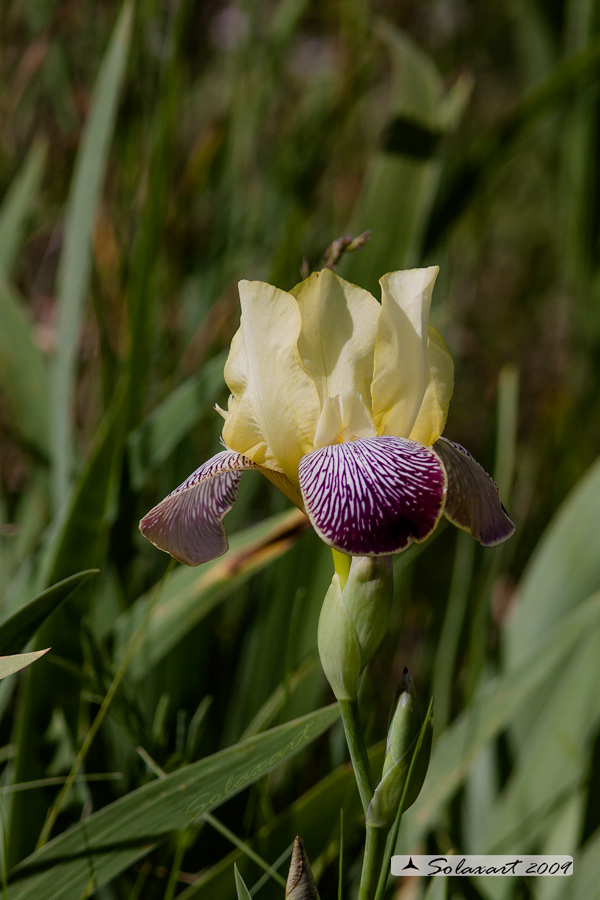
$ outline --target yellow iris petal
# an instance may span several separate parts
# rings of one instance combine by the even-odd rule
[[[290,291],[298,301],[302,322],[298,347],[304,366],[314,380],[322,407],[327,399],[339,395],[358,392],[370,411],[370,384],[372,379],[375,338],[380,305],[368,292],[342,279],[329,269],[314,273]]]
[[[225,369],[225,379],[233,397],[223,431],[223,437],[227,446],[262,465],[281,470],[296,484],[298,480],[298,463],[301,457],[310,451],[320,412],[320,404],[315,385],[303,366],[297,348],[301,327],[300,313],[295,299],[288,293],[265,283],[242,281],[239,286],[242,312],[240,328],[233,340]]]
[[[439,334],[433,327],[429,326],[428,333],[429,337],[428,344],[429,376],[421,406],[409,438],[430,447],[441,435],[445,426],[454,383],[454,368],[452,359],[443,340]]]
[[[390,273],[381,278],[382,302],[375,347],[373,381],[371,387],[373,418],[377,434],[407,437],[411,434],[423,401],[429,378],[427,351],[429,310],[433,288],[438,272],[438,266]]]
[[[376,436],[372,419],[361,395],[354,391],[326,399],[322,410],[314,440],[314,449],[336,443]]]

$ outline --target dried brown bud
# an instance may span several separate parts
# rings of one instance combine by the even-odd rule
[[[285,900],[319,900],[319,896],[311,868],[301,838],[296,835],[285,892]]]

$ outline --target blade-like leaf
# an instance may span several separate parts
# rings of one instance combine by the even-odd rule
[[[600,553],[600,459],[598,459],[576,485],[558,510],[531,557],[519,584],[515,608],[502,635],[505,666],[513,669],[528,657],[532,646],[536,646],[546,633],[594,592],[600,590],[600,571],[597,564]],[[541,685],[539,691],[511,724],[511,734],[517,752],[517,745],[527,745],[530,730],[544,706],[545,685]]]
[[[531,649],[550,628],[567,612],[600,588],[600,571],[598,564],[600,553],[600,458],[590,469],[568,496],[545,532],[522,577],[518,591],[518,600],[505,632],[504,648],[508,665],[512,667],[526,659]]]
[[[31,322],[21,299],[0,271],[0,388],[7,399],[12,425],[25,443],[30,445],[44,458],[48,452],[49,419],[48,414],[48,379],[46,362],[43,353],[33,338]]]
[[[20,249],[27,220],[40,189],[46,152],[46,144],[36,141],[32,146],[22,167],[6,194],[0,209],[0,272],[9,279],[12,273],[12,269]]]
[[[237,896],[238,900],[252,900],[251,895],[242,878],[236,865],[234,865],[235,884],[236,888]]]
[[[434,745],[430,767],[418,802],[406,815],[403,830],[413,842],[438,820],[446,803],[455,793],[473,762],[486,744],[494,738],[508,724],[519,709],[545,680],[559,672],[562,664],[582,636],[597,625],[600,612],[600,594],[596,594],[560,622],[518,668],[510,671],[489,684],[486,688],[446,730]]]
[[[585,783],[589,775],[589,759],[600,719],[600,699],[596,679],[587,677],[594,669],[600,654],[600,623],[592,623],[578,644],[577,651],[561,665],[560,678],[554,678],[551,691],[520,752],[508,782],[489,813],[489,825],[486,846],[472,852],[494,853],[529,852],[552,824],[547,815],[561,800],[573,794],[577,785]]]
[[[582,847],[577,856],[573,874],[560,897],[566,900],[588,900],[598,895],[598,886],[600,882],[600,829],[597,829]]]
[[[102,423],[90,456],[73,489],[63,517],[57,521],[47,549],[41,584],[51,584],[67,577],[82,566],[99,566],[104,558],[105,537],[114,512],[124,438],[123,418],[124,390],[118,390]],[[42,678],[37,668],[32,668],[26,677],[16,715],[17,747],[14,768],[15,782],[31,781],[43,777],[46,763],[44,735],[50,723],[53,709],[62,708],[69,726],[76,732],[80,684],[69,673],[55,666],[52,679]],[[43,628],[37,639],[41,645],[53,647],[56,657],[66,659],[76,666],[81,663],[82,648],[80,624],[89,600],[87,584],[74,602],[62,608]],[[45,799],[39,794],[27,797],[18,793],[11,806],[9,857],[15,863],[30,853],[47,813]]]
[[[346,764],[339,767],[291,804],[286,810],[263,826],[250,844],[272,859],[276,859],[290,847],[297,834],[302,834],[309,857],[339,838],[340,810],[343,812],[344,827],[355,825],[364,828],[364,812],[358,793],[354,776],[350,765]],[[235,864],[245,869],[251,865],[242,850],[236,849],[200,875],[195,883],[181,893],[179,900],[206,900],[227,895],[227,887],[230,883],[231,867]],[[385,750],[384,741],[368,751],[372,771],[381,771]]]
[[[15,673],[34,662],[46,653],[51,648],[47,648],[42,650],[26,653],[0,657],[0,680],[8,676]]]
[[[58,312],[57,317],[57,339],[54,371],[51,385],[53,488],[55,506],[58,510],[64,501],[70,479],[73,423],[71,409],[81,317],[91,269],[93,225],[108,162],[109,148],[114,126],[119,95],[124,76],[132,23],[132,6],[125,2],[118,20],[107,52],[102,63],[94,93],[93,109],[86,126],[77,158],[66,218],[64,234],[64,246],[57,275]]]
[[[92,873],[96,875],[96,885],[101,886],[150,851],[157,843],[203,814],[212,810],[259,779],[316,738],[335,721],[338,715],[337,705],[332,705],[226,749],[134,791],[73,827],[22,862],[12,874],[6,896],[7,900],[78,900]]]
[[[56,584],[36,597],[0,624],[0,655],[22,647],[31,639],[36,631],[42,624],[76,588],[99,570],[90,569],[76,574]]]
[[[435,876],[437,877],[432,877],[425,893],[424,900],[446,900],[448,888],[448,878],[445,876]]]
[[[445,129],[452,130],[464,109],[464,101],[451,103],[444,109],[443,83],[431,59],[406,35],[389,24],[380,23],[378,29],[384,50],[389,54],[395,77],[395,86],[390,113],[391,119],[381,141],[381,146],[370,161],[358,206],[353,213],[350,231],[356,233],[370,229],[372,241],[363,249],[346,257],[340,267],[340,275],[373,292],[378,292],[378,280],[385,271],[417,264],[422,238],[440,174],[440,161],[438,145]]]

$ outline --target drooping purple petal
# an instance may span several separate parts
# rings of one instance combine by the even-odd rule
[[[141,533],[156,546],[181,562],[191,566],[195,566],[222,555],[228,548],[227,536],[222,520],[237,498],[239,483],[243,470],[261,468],[250,460],[233,451],[224,451],[217,454],[201,466],[185,481],[142,518],[139,526]]]
[[[452,523],[469,532],[484,546],[494,546],[508,539],[515,532],[515,527],[500,499],[498,487],[493,480],[467,450],[460,445],[441,437],[433,446],[445,466],[448,478],[448,484],[445,515]]]
[[[436,525],[443,508],[446,486],[446,476],[442,465],[432,450],[407,439],[390,436],[379,436],[323,447],[303,457],[299,466],[299,480],[306,511],[314,528],[324,541],[348,554],[370,556],[390,554],[406,548],[412,540],[423,541]]]

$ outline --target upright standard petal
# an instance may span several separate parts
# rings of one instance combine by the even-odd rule
[[[233,505],[237,497],[239,483],[243,470],[259,468],[250,460],[232,451],[224,451],[217,454],[200,467],[160,503],[144,516],[139,525],[141,533],[156,546],[169,554],[177,560],[190,566],[195,566],[224,554],[228,548],[226,532],[222,523],[223,518]]]
[[[375,349],[373,382],[371,388],[373,417],[377,433],[408,437],[412,431],[422,404],[429,377],[427,344],[428,340],[428,321],[431,297],[439,267],[392,272],[380,279],[382,291],[382,306],[378,325]]]
[[[452,523],[469,532],[484,546],[494,546],[508,539],[515,532],[515,527],[501,502],[497,485],[464,447],[441,437],[434,445],[434,449],[441,459],[447,472],[448,484],[445,515]]]
[[[436,525],[443,509],[446,490],[446,474],[434,451],[409,440],[388,435],[327,446],[312,452],[300,460],[299,481],[306,511],[315,530],[325,542],[348,554],[363,556],[376,556],[394,553],[404,549],[414,540],[423,541]]]
[[[302,325],[298,343],[298,349],[304,365],[314,380],[322,407],[327,398],[358,391],[370,410],[371,405],[370,386],[372,380],[375,342],[380,305],[370,293],[342,279],[328,268],[315,273],[292,289],[300,310]]]
[[[297,468],[300,457],[310,450],[320,413],[320,403],[314,383],[303,366],[297,348],[301,327],[300,313],[295,299],[288,293],[265,283],[242,281],[239,286],[242,312],[240,328],[233,340],[225,369],[225,379],[234,397],[223,430],[223,437],[227,446],[247,456],[259,465],[282,470],[293,482],[297,483]]]
[[[417,417],[410,434],[410,438],[426,446],[431,446],[443,434],[454,384],[454,368],[452,359],[442,338],[433,327],[429,325],[428,332],[428,376],[424,396]]]

